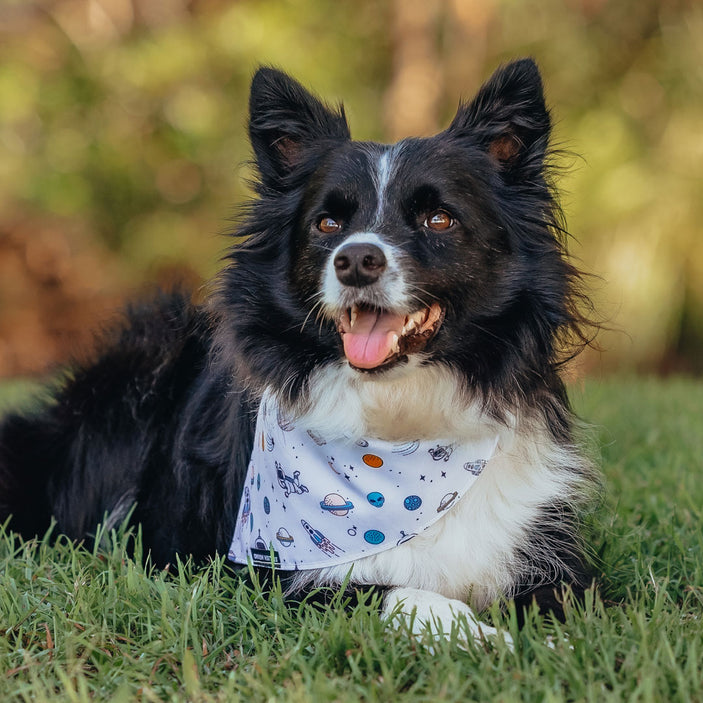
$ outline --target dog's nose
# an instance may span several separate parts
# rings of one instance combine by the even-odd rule
[[[334,265],[337,278],[344,286],[364,287],[375,283],[379,278],[385,269],[387,264],[386,258],[380,247],[370,243],[352,243],[344,246],[340,249],[334,259]]]

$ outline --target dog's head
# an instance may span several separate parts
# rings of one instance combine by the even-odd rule
[[[434,137],[405,139],[393,145],[352,141],[342,107],[332,110],[283,72],[267,68],[257,71],[251,87],[249,131],[259,173],[258,195],[239,234],[248,238],[232,252],[235,264],[224,272],[221,300],[230,314],[222,324],[232,327],[241,372],[259,382],[299,389],[313,366],[345,360],[353,369],[376,376],[394,368],[435,361],[457,367],[470,382],[482,387],[514,375],[516,364],[535,371],[554,360],[554,337],[574,320],[569,288],[576,272],[565,262],[558,238],[558,212],[544,172],[551,124],[535,62],[521,59],[498,70],[471,102],[461,105],[449,128]]]

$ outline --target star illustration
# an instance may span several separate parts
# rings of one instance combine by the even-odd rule
[[[421,475],[420,478],[421,481],[425,481],[425,477],[426,479],[425,475]]]
[[[446,473],[447,472],[443,471],[441,472],[441,476],[446,478]]]

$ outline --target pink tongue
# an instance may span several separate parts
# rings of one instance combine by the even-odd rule
[[[354,366],[367,369],[374,368],[382,364],[391,353],[395,335],[400,336],[405,320],[405,316],[390,313],[374,311],[359,311],[350,331],[343,334],[343,341],[345,354],[349,362]]]

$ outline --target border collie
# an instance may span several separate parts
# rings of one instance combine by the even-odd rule
[[[0,519],[22,536],[41,535],[51,527],[71,538],[89,540],[99,522],[112,528],[131,515],[155,564],[164,565],[181,553],[201,562],[219,553],[261,569],[276,568],[290,594],[325,585],[375,586],[383,590],[383,611],[445,630],[465,617],[474,636],[493,632],[473,615],[498,598],[512,598],[563,618],[564,586],[580,594],[590,583],[577,519],[598,478],[575,444],[573,418],[559,371],[566,357],[587,340],[588,322],[580,312],[580,273],[566,260],[565,232],[550,175],[550,118],[537,65],[527,58],[501,67],[468,103],[461,104],[448,129],[430,138],[409,138],[392,145],[352,141],[342,107],[330,108],[278,69],[260,68],[251,85],[249,133],[258,171],[255,198],[248,204],[227,261],[205,306],[192,305],[185,295],[171,294],[130,309],[123,325],[104,336],[92,362],[74,367],[48,403],[31,414],[10,414],[0,424]]]

